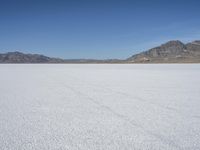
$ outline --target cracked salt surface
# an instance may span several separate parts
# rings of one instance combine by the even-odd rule
[[[110,65],[106,64],[90,65],[66,65],[50,64],[42,65],[30,64],[24,65],[0,65],[0,149],[3,150],[69,150],[116,150],[151,149],[156,150],[160,149],[165,150],[186,150],[190,149],[195,150],[200,149],[200,64],[190,64],[130,65]]]

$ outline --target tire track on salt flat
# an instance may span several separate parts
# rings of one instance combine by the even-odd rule
[[[146,129],[141,125],[137,123],[133,120],[126,116],[122,114],[118,113],[112,109],[108,106],[101,104],[101,103],[90,96],[81,92],[80,91],[75,89],[74,87],[61,83],[61,85],[64,85],[64,87],[72,91],[78,95],[79,95],[89,100],[93,103],[95,104],[104,110],[112,114],[118,118],[130,124],[130,125],[138,128],[142,131],[148,135],[153,137],[159,140],[164,144],[171,146],[179,150],[181,150],[181,147],[172,140],[168,139],[161,135],[153,132]]]
[[[166,109],[168,111],[174,111],[172,112],[176,113],[182,117],[194,117],[188,114],[186,116],[186,114],[183,116],[180,111],[174,108],[168,106],[164,106],[160,104],[158,104],[154,102],[150,102],[138,96],[133,96],[127,93],[121,91],[115,90],[112,89],[104,86],[94,85],[85,81],[79,79],[79,78],[72,76],[69,77],[77,81],[81,82],[89,87],[89,86],[93,89],[98,89],[100,91],[104,91],[101,89],[105,89],[103,90],[108,91],[116,94],[117,92],[117,94],[128,98],[133,99],[141,103],[141,102],[146,104],[149,105],[155,106],[161,108]],[[68,74],[65,75],[69,76]]]

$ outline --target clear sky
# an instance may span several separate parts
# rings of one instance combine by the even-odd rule
[[[168,41],[169,40],[181,40],[184,42],[195,40],[200,40],[200,0],[0,0],[0,52],[16,51],[16,50],[27,53],[38,53],[50,56],[65,58],[95,58],[99,59],[114,58],[126,58],[138,52],[143,51]]]

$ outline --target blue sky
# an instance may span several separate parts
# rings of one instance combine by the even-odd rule
[[[169,40],[181,40],[185,42],[196,40],[200,40],[200,0],[111,0],[0,0],[0,52],[16,51],[16,50],[28,53],[38,53],[50,56],[65,58],[95,58],[99,59],[114,58],[126,58],[138,52],[143,51],[168,41]]]

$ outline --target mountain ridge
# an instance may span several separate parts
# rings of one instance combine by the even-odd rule
[[[17,51],[13,51],[15,52],[0,53],[0,63],[34,63],[120,63],[124,60],[116,59],[107,59],[103,60],[93,59],[65,59],[50,57],[44,55],[38,54],[28,54]]]
[[[62,63],[63,61],[62,59],[58,58],[53,58],[39,54],[27,54],[17,51],[13,51],[15,52],[9,52],[1,54],[0,55],[0,63]]]
[[[131,56],[131,57],[128,58],[123,60],[119,59],[107,59],[103,60],[91,59],[65,59],[50,57],[44,55],[38,54],[27,54],[17,51],[4,53],[0,54],[0,63],[200,63],[200,40],[198,40],[188,43],[185,44],[178,40],[172,40],[158,46]]]

